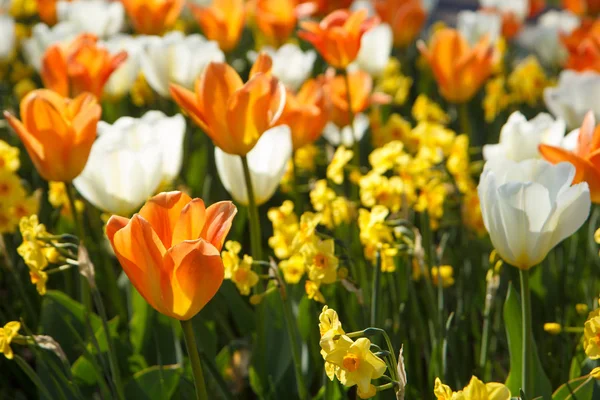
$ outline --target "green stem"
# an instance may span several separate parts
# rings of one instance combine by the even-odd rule
[[[118,399],[125,399],[119,367],[115,357],[115,347],[110,332],[107,321],[107,315],[100,293],[96,287],[91,288],[95,305],[99,312],[107,340],[108,350],[108,356],[109,366],[111,370],[111,374],[113,378],[113,382],[116,388]]]
[[[241,156],[242,163],[248,198],[248,212],[250,228],[250,234],[252,257],[256,260],[263,260],[261,242],[261,230],[258,211],[254,194],[253,184],[252,184],[249,166],[246,156]]]
[[[534,394],[533,392],[532,359],[532,338],[531,315],[531,302],[530,295],[529,270],[524,270],[520,269],[521,291],[522,317],[522,379],[521,386],[526,395],[531,398]]]
[[[357,139],[354,124],[355,118],[355,114],[352,105],[351,87],[349,75],[347,71],[344,72],[347,92],[348,111],[349,117],[349,127],[350,127],[353,139],[354,162],[358,167],[360,164],[360,145]]]
[[[302,374],[300,355],[298,349],[299,349],[296,332],[296,326],[294,323],[294,319],[292,314],[291,303],[284,293],[286,289],[285,287],[284,291],[280,290],[281,297],[284,315],[291,347],[292,349],[292,355],[294,366],[298,395],[301,400],[306,400],[309,398]]]
[[[208,400],[208,397],[200,360],[192,324],[191,319],[186,321],[180,321],[182,328],[186,345],[192,368],[196,393],[196,400]]]
[[[292,161],[292,165],[293,185],[294,195],[296,203],[296,213],[300,215],[304,212],[304,204],[302,196],[300,192],[300,185],[298,173],[298,169],[295,158],[295,152],[291,156]]]
[[[468,102],[465,102],[458,105],[459,126],[461,133],[467,134],[470,142],[472,146],[476,146],[480,145],[479,141],[476,141],[473,135],[468,106]]]
[[[372,288],[371,301],[370,326],[375,327],[377,326],[377,316],[378,304],[379,290],[381,274],[381,254],[380,250],[377,250],[376,255],[376,260],[373,273],[374,275]]]

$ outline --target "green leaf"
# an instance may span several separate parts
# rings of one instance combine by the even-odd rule
[[[510,358],[510,371],[506,383],[512,394],[517,394],[521,388],[522,370],[522,318],[520,301],[518,295],[511,282],[508,289],[506,299],[503,310],[503,316],[509,348]],[[533,364],[533,375],[535,379],[533,383],[534,394],[527,394],[529,399],[540,395],[545,399],[550,399],[552,387],[550,382],[544,371],[541,363],[539,359],[538,353],[534,338],[532,338]]]
[[[162,367],[158,366],[149,367],[135,374],[131,380],[125,386],[125,397],[128,399],[145,400],[168,400],[172,397],[176,390],[183,372],[181,365],[171,365]]]
[[[41,333],[51,336],[62,346],[67,358],[71,360],[75,359],[79,356],[81,349],[77,348],[77,341],[73,339],[73,334],[66,325],[68,323],[73,327],[80,337],[84,338],[88,336],[88,324],[86,321],[86,312],[84,306],[60,291],[50,290],[46,294],[42,303],[41,316],[40,322],[41,328]],[[102,328],[102,322],[99,316],[93,313],[89,313],[89,325],[95,333]]]
[[[584,376],[572,380],[562,385],[556,390],[552,396],[552,400],[591,400],[592,398],[595,382],[594,378],[590,376]]]
[[[130,340],[134,353],[141,353],[143,348],[148,342],[152,330],[151,327],[155,313],[153,313],[148,304],[138,292],[137,290],[132,287],[130,289],[131,301],[130,301],[132,311],[129,326]]]

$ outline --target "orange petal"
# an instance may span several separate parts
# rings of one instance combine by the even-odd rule
[[[219,251],[209,243],[201,239],[195,241],[188,241],[178,244],[169,250],[169,254],[175,266],[171,280],[173,297],[172,317],[182,320],[190,319],[200,311],[216,294],[222,283],[224,275],[224,266]]]
[[[166,248],[170,248],[172,244],[173,231],[176,224],[185,205],[189,203],[192,199],[186,194],[179,191],[174,191],[170,192],[162,192],[148,200],[139,213],[142,217],[148,221]]]
[[[205,224],[206,216],[205,218],[206,210],[205,205],[202,199],[198,198],[195,198],[183,207],[177,222],[174,228],[173,233],[172,246],[187,240],[195,240],[201,237],[201,234]]]
[[[163,267],[163,259],[167,252],[165,248],[149,223],[137,213],[123,228],[124,219],[111,217],[110,228],[106,230],[113,249],[124,271],[134,286],[149,304],[162,313],[167,313],[172,301],[169,278],[171,272]]]
[[[208,131],[208,127],[194,93],[176,84],[170,84],[169,87],[170,94],[175,101],[192,119],[200,128],[206,132]]]
[[[588,167],[588,162],[582,158],[571,152],[562,148],[543,144],[539,145],[539,151],[546,160],[554,164],[565,161],[565,162],[569,162],[575,166],[576,173],[572,183],[578,183],[583,181],[585,177],[585,172]]]
[[[69,85],[67,73],[67,62],[60,45],[56,44],[49,47],[44,54],[42,59],[41,76],[45,87],[54,91],[63,96],[69,96]]]
[[[209,206],[206,210],[206,219],[201,236],[204,239],[209,242],[219,251],[221,250],[225,239],[231,227],[233,219],[237,212],[237,209],[233,203],[229,201],[222,201]]]
[[[268,75],[271,71],[272,65],[272,60],[270,56],[265,52],[260,52],[250,71],[249,76],[250,79],[256,75],[257,73],[261,72]]]

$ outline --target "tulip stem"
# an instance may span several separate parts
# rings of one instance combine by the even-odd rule
[[[472,146],[480,145],[479,143],[475,143],[475,141],[472,135],[472,130],[471,126],[468,106],[468,102],[464,102],[466,103],[459,104],[458,107],[459,126],[461,133],[466,134],[469,138],[470,142]]]
[[[530,288],[529,279],[529,270],[520,269],[521,293],[522,315],[522,377],[521,388],[529,398],[533,398],[534,392],[533,394],[532,357],[532,343],[531,310]]]
[[[299,347],[298,345],[295,320],[292,313],[291,302],[286,292],[287,288],[282,289],[280,292],[282,301],[284,316],[288,332],[294,365],[298,396],[301,400],[305,400],[309,398],[304,381],[302,373],[300,355],[298,351]]]
[[[256,260],[262,260],[261,235],[261,230],[258,211],[254,194],[254,191],[247,159],[247,156],[241,156],[248,197],[248,213],[250,228],[250,234],[252,257]]]
[[[180,321],[184,336],[186,346],[192,369],[194,379],[194,383],[196,391],[196,400],[208,400],[208,397],[200,359],[195,338],[192,321],[190,319],[185,321]]]
[[[349,74],[345,70],[345,78],[347,93],[348,110],[349,118],[349,125],[352,135],[353,139],[353,143],[354,161],[355,165],[360,166],[360,148],[359,141],[357,137],[354,125],[355,115],[352,106],[351,86]]]
[[[380,282],[381,272],[381,250],[376,250],[376,256],[373,275],[373,280],[371,298],[370,326],[375,327],[377,326],[377,321],[378,299]],[[393,352],[393,349],[389,350]]]

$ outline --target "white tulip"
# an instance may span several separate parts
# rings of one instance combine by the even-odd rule
[[[7,61],[12,54],[15,46],[15,23],[12,17],[5,15],[0,14],[0,61]]]
[[[565,70],[560,73],[557,86],[544,89],[544,98],[546,105],[552,114],[565,120],[568,128],[573,129],[580,126],[586,113],[591,109],[595,116],[596,120],[600,120],[600,102],[597,101],[600,96],[600,74],[592,71],[578,72],[570,70]]]
[[[389,60],[393,45],[393,33],[391,27],[387,24],[383,23],[374,27],[365,33],[361,40],[361,46],[356,61],[359,68],[376,77],[381,74]]]
[[[562,119],[553,119],[551,115],[546,113],[541,113],[532,119],[528,121],[524,115],[517,111],[512,113],[502,128],[500,134],[500,140],[498,144],[483,146],[483,155],[485,160],[489,160],[495,158],[504,158],[516,161],[521,161],[534,158],[542,158],[537,147],[541,144],[546,144],[556,146],[560,145],[565,135],[566,125]]]
[[[169,117],[159,111],[149,111],[140,118],[124,117],[120,118],[111,125],[101,120],[98,124],[98,138],[92,147],[88,161],[83,171],[73,182],[80,194],[99,209],[119,215],[126,215],[136,210],[155,192],[161,183],[170,182],[178,175],[181,168],[185,127],[185,118],[179,114]]]
[[[560,35],[569,34],[579,26],[581,21],[576,15],[566,10],[559,11],[555,10],[550,10],[539,17],[536,25],[523,27],[524,28],[517,38],[518,43],[525,48],[537,55],[544,64],[551,66],[561,65],[568,55],[568,52],[560,39]]]
[[[467,40],[471,45],[475,45],[480,39],[486,35],[493,44],[501,37],[502,17],[498,14],[480,11],[462,10],[457,15],[457,29]]]
[[[354,129],[354,133],[350,125],[344,127],[340,129],[334,122],[330,122],[324,127],[323,135],[328,142],[336,147],[341,144],[347,147],[352,147],[356,141],[360,141],[369,127],[370,123],[369,119],[364,113],[358,113],[355,117],[353,125]]]
[[[311,50],[304,52],[295,44],[288,43],[277,49],[267,46],[262,47],[260,51],[268,54],[271,58],[273,63],[271,73],[280,80],[285,86],[294,91],[298,90],[303,83],[308,79],[312,72],[314,63],[317,56],[315,51]],[[247,55],[249,60],[253,62],[257,59],[258,53],[254,51],[250,51]]]
[[[69,41],[76,37],[79,32],[78,27],[74,24],[70,22],[61,22],[49,28],[46,24],[40,23],[36,24],[33,28],[31,37],[23,41],[23,49],[25,58],[29,65],[33,66],[38,71],[40,71],[42,58],[47,48],[51,45],[57,43],[64,43]]]
[[[162,37],[153,37],[145,47],[141,57],[142,70],[149,85],[163,97],[170,97],[169,90],[169,83],[175,83],[193,91],[195,82],[207,65],[212,61],[219,62],[225,61],[224,53],[219,48],[217,42],[208,40],[199,34],[185,36],[180,32],[176,31],[169,33]]]
[[[263,133],[253,149],[247,155],[247,159],[256,202],[258,206],[264,203],[272,197],[279,185],[292,155],[292,146],[291,131],[287,125],[281,125],[270,129]],[[219,148],[215,146],[215,163],[221,181],[226,190],[230,193],[234,200],[244,205],[248,205],[248,198],[241,159],[239,156],[225,153]]]
[[[498,11],[503,14],[512,13],[519,21],[523,21],[527,18],[529,11],[529,0],[479,0],[480,6],[481,8],[485,8],[494,9]]]
[[[123,34],[119,34],[112,37],[108,40],[101,43],[113,54],[123,50],[127,51],[127,59],[112,73],[103,90],[104,94],[114,98],[121,98],[129,92],[141,70],[141,56],[145,44],[150,40],[148,36],[138,35],[140,36],[132,36]]]
[[[540,263],[557,244],[577,231],[588,218],[591,204],[588,184],[584,182],[571,186],[575,173],[575,168],[572,164],[563,162],[554,165],[544,160],[526,160],[519,163],[504,159],[493,159],[486,163],[479,182],[478,191],[484,224],[499,255],[508,263],[521,269],[528,269]]]
[[[125,17],[125,11],[122,3],[117,1],[95,0],[89,0],[87,1],[58,1],[56,6],[57,14],[57,18],[59,22],[70,22],[77,26],[79,31],[92,33],[101,38],[107,38],[121,31],[124,25]]]

